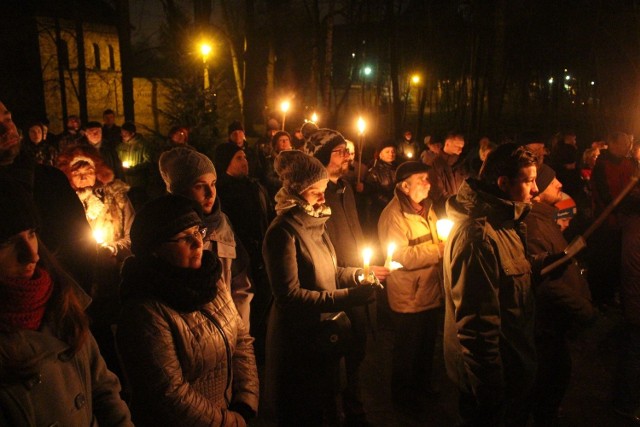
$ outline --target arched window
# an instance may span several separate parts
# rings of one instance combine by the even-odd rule
[[[58,44],[58,48],[59,52],[58,53],[59,67],[63,69],[69,69],[69,53],[68,46],[67,42],[61,39],[60,39]]]
[[[93,47],[94,59],[95,69],[100,69],[101,67],[100,54],[100,49],[97,43],[93,43]]]
[[[114,50],[112,45],[108,45],[109,61],[109,69],[111,70],[115,70],[115,57]]]

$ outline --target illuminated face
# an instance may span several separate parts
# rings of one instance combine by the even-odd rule
[[[523,202],[530,202],[533,197],[538,193],[538,189],[535,180],[537,176],[537,170],[536,166],[529,166],[520,169],[518,176],[515,179],[511,180],[506,177],[500,177],[498,182],[500,187],[508,196],[510,201]]]
[[[350,153],[347,148],[347,144],[340,144],[332,150],[329,162],[326,167],[328,173],[330,177],[335,178],[339,177],[348,170],[349,162],[349,157]]]
[[[554,178],[552,181],[543,192],[539,193],[538,197],[540,202],[548,204],[553,205],[557,203],[562,200],[562,185],[558,179]]]
[[[445,140],[444,148],[444,152],[451,155],[460,155],[464,147],[465,142],[463,138],[459,136],[455,136]]]
[[[88,166],[83,166],[72,172],[71,173],[71,182],[72,186],[75,190],[94,186],[96,181],[96,175],[94,167]]]
[[[6,240],[0,243],[0,282],[4,280],[27,280],[32,278],[36,265],[39,260],[36,231],[33,229],[23,231],[12,236]]]
[[[74,117],[70,117],[67,121],[67,126],[68,130],[77,131],[80,129],[81,125],[80,121],[78,118]]]
[[[12,163],[19,153],[20,149],[20,137],[12,118],[11,113],[0,100],[0,165]]]
[[[41,126],[39,125],[35,125],[30,127],[28,132],[29,134],[29,139],[35,144],[39,144],[43,139],[43,130]]]
[[[353,142],[348,140],[346,146],[349,151],[349,162],[351,165],[354,161],[355,159],[355,147]]]
[[[229,136],[229,140],[235,143],[240,147],[242,147],[244,143],[245,139],[245,135],[244,131],[240,130],[234,130]]]
[[[412,137],[412,132],[411,132],[408,131],[404,133],[404,139],[407,141],[411,141]]]
[[[188,137],[188,133],[183,129],[179,129],[179,130],[172,134],[171,139],[172,142],[176,144],[186,144]]]
[[[571,220],[570,216],[565,218],[557,219],[556,221],[560,228],[560,231],[563,232],[569,227]]]
[[[199,226],[194,226],[183,231],[171,237],[168,241],[161,243],[154,253],[157,257],[173,266],[181,268],[200,269],[201,265],[203,250],[203,237]]]
[[[427,171],[423,173],[417,173],[412,175],[404,181],[402,182],[401,187],[403,191],[410,199],[416,203],[420,203],[428,197],[431,186]]]
[[[99,144],[102,140],[102,128],[97,127],[93,128],[86,129],[85,135],[89,143],[94,146]]]
[[[276,142],[276,153],[287,150],[291,150],[292,148],[291,142],[289,136],[285,135],[281,135]]]
[[[249,167],[245,152],[242,150],[238,150],[235,154],[231,160],[228,167],[226,171],[227,174],[233,177],[237,177],[248,176],[249,172]]]
[[[208,215],[211,214],[216,197],[216,176],[212,173],[207,173],[200,176],[191,187],[187,196],[201,205],[204,213]]]
[[[322,179],[306,189],[299,195],[305,200],[312,206],[316,208],[325,203],[325,198],[324,194],[326,190],[328,183],[328,179]]]
[[[121,135],[123,142],[128,142],[133,138],[135,134],[126,130],[122,129],[121,131]]]
[[[385,147],[380,151],[379,156],[380,160],[381,160],[387,163],[391,163],[395,161],[396,156],[396,152],[394,147]]]

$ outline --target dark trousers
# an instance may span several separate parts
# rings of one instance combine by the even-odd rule
[[[396,398],[401,399],[407,396],[415,396],[416,392],[423,391],[431,387],[432,371],[436,336],[440,318],[442,314],[441,307],[417,313],[405,313],[391,312],[391,318],[394,331],[394,345],[392,355],[392,375],[391,384],[392,392]]]
[[[558,331],[556,335],[542,334],[536,337],[536,348],[538,355],[538,368],[533,393],[533,418],[536,426],[552,426],[557,416],[558,410],[563,399],[570,382],[572,364],[569,349],[567,344],[566,335],[563,331]]]
[[[634,413],[640,409],[640,325],[625,322],[625,330],[620,345],[620,356],[614,389],[614,406],[623,411],[629,413]]]

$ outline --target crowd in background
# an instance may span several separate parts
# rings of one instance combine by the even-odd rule
[[[114,111],[105,109],[102,122],[81,123],[77,116],[69,116],[64,133],[52,136],[45,121],[28,123],[19,136],[7,107],[0,103],[4,127],[0,147],[2,191],[0,255],[0,295],[0,327],[10,340],[0,346],[0,425],[24,422],[19,410],[4,415],[7,406],[29,405],[29,423],[89,424],[95,418],[103,425],[243,425],[256,416],[260,389],[265,395],[265,408],[281,425],[369,425],[360,394],[360,370],[375,315],[394,330],[391,389],[395,406],[410,413],[421,411],[425,401],[439,398],[432,370],[437,335],[444,332],[446,369],[460,391],[460,415],[464,425],[525,425],[530,415],[539,426],[553,426],[572,373],[566,334],[573,326],[591,321],[600,305],[622,305],[626,338],[621,345],[613,408],[621,415],[639,423],[640,385],[640,190],[632,188],[589,239],[587,247],[550,274],[540,270],[561,257],[569,242],[586,230],[638,174],[640,147],[629,134],[617,133],[580,151],[574,131],[549,136],[528,130],[507,141],[470,140],[457,131],[415,139],[409,130],[400,139],[379,141],[373,159],[361,159],[358,146],[337,131],[306,122],[291,135],[270,118],[265,135],[249,145],[241,122],[228,125],[228,140],[217,145],[212,159],[189,145],[189,128],[174,126],[163,144],[144,139],[133,122],[116,125]],[[45,371],[71,361],[82,367],[72,375],[77,384],[42,377]],[[44,404],[51,393],[72,394],[73,415]],[[448,217],[455,221],[451,241],[439,232],[436,220]],[[32,384],[19,392],[19,404],[7,403],[17,384]],[[340,359],[345,358],[346,388],[339,390]],[[326,326],[340,328],[331,343],[321,333]],[[384,261],[388,245],[393,243],[395,267]],[[363,248],[374,248],[371,263],[363,267]],[[23,268],[17,278],[9,269],[11,260]],[[24,341],[42,352],[42,356],[25,350]],[[29,295],[21,295],[16,286],[28,286]]]

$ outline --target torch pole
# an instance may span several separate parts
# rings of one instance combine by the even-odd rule
[[[362,157],[364,134],[360,134],[359,139],[359,158],[358,162],[357,184],[360,184],[361,180]]]

